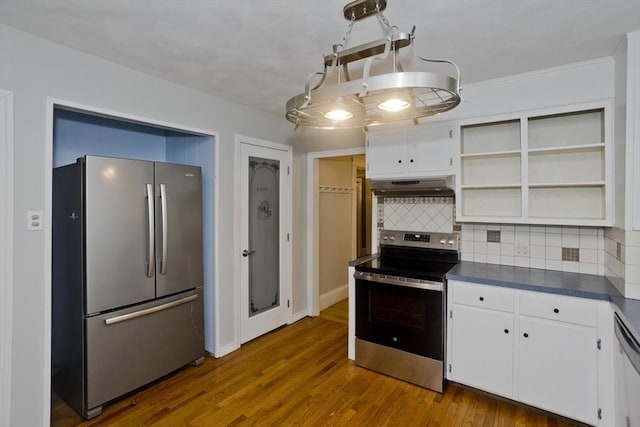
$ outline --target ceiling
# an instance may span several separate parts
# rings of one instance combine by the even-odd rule
[[[346,0],[4,0],[0,0],[0,23],[5,24],[70,47],[188,87],[261,110],[283,116],[288,98],[303,92],[305,80],[310,73],[322,70],[322,57],[332,51],[332,45],[342,40],[349,24],[341,14]],[[421,56],[452,59],[462,70],[462,84],[484,80],[611,55],[626,32],[640,29],[640,0],[389,0],[384,14],[400,31],[409,32],[416,25],[414,53]],[[355,23],[348,47],[381,38],[382,32],[375,16]],[[423,69],[424,64],[409,61],[403,63],[406,69]]]

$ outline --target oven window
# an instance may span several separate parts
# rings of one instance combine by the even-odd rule
[[[417,298],[413,295],[408,295],[404,293],[397,293],[391,294],[378,289],[372,289],[369,294],[370,300],[369,321],[372,323],[383,322],[393,324],[402,327],[423,330],[425,325],[425,305],[422,299]]]
[[[368,281],[356,278],[356,336],[360,339],[438,360],[443,360],[444,346],[443,335],[444,301],[443,292],[434,290],[427,290]]]

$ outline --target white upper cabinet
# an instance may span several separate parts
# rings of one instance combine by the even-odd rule
[[[453,128],[449,122],[425,126],[371,131],[367,135],[367,149],[366,153],[367,163],[367,177],[376,179],[399,178],[419,178],[453,175],[452,155]]]
[[[503,117],[495,121],[462,123],[460,134],[460,167],[457,188],[457,220],[463,222],[498,222],[603,226],[612,224],[612,187],[610,102],[577,106],[570,109],[558,109],[532,112],[509,118]]]

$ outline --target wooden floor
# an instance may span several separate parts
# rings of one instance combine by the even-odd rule
[[[448,385],[444,394],[439,394],[356,366],[347,359],[347,306],[345,301],[322,312],[320,317],[304,319],[245,344],[239,350],[219,359],[208,357],[202,365],[194,367],[189,366],[105,407],[102,415],[86,423],[55,395],[52,399],[52,426],[98,425],[145,426],[216,426],[239,425],[274,426],[551,426],[570,426],[567,422],[525,407],[493,398],[452,384]]]

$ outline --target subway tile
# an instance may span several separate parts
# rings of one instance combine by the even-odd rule
[[[521,245],[529,245],[529,238],[530,236],[528,232],[517,231],[515,232],[514,241],[515,243]]]
[[[529,256],[532,258],[545,259],[546,255],[546,250],[545,246],[541,245],[534,245],[532,244],[529,248]]]
[[[623,242],[625,241],[625,230],[617,227],[608,227],[604,229],[604,236],[618,241]]]
[[[515,239],[515,232],[512,230],[501,230],[501,243],[514,243]]]
[[[486,231],[487,229],[487,224],[481,223],[474,223],[474,231]]]
[[[565,235],[579,235],[579,227],[568,226],[564,226],[563,228],[562,226],[562,234]]]
[[[545,229],[545,233],[548,234],[561,234],[562,232],[562,228],[559,226],[546,226]]]
[[[580,252],[580,261],[581,263],[585,263],[598,264],[598,251],[595,249],[582,249],[581,247]]]
[[[545,241],[545,234],[543,233],[531,233],[530,236],[530,245],[540,245],[544,246],[546,244]]]
[[[602,275],[606,274],[604,272],[604,265],[602,264],[597,264],[598,266],[598,275],[604,276]]]
[[[485,253],[481,254],[474,253],[473,256],[473,261],[475,262],[486,263],[486,255]]]
[[[486,242],[486,229],[482,230],[483,229],[476,229],[474,226],[473,240],[476,242]]]
[[[473,260],[473,253],[471,252],[462,251],[461,256],[462,261],[468,261],[472,262]]]
[[[486,253],[489,255],[489,254],[496,255],[500,255],[501,250],[501,246],[500,243],[487,243]]]
[[[473,250],[474,254],[486,254],[487,252],[487,243],[481,242],[474,242],[473,245]]]
[[[560,234],[549,234],[548,232],[545,236],[545,245],[548,247],[558,247],[558,248],[562,246],[562,235]]]
[[[562,247],[565,247],[578,248],[580,243],[580,240],[578,235],[570,234],[562,234]]]
[[[544,234],[545,232],[545,226],[543,225],[531,225],[530,228],[530,233],[540,234]]]
[[[598,239],[599,239],[597,235],[583,235],[581,234],[579,238],[579,248],[582,249],[597,249],[598,247]]]
[[[515,228],[515,232],[518,233],[527,233],[527,235],[530,231],[530,227],[527,225],[516,225]]]
[[[473,242],[473,231],[469,232],[467,231],[463,231],[461,234],[461,241],[464,241]]]
[[[499,254],[487,254],[486,258],[486,262],[492,264],[500,264],[501,258]]]
[[[545,258],[546,260],[559,261],[561,260],[561,248],[559,247],[549,247],[547,246],[545,250]]]
[[[512,244],[501,244],[501,255],[504,256],[514,256],[515,254],[515,246]]]
[[[579,227],[579,233],[581,237],[589,235],[590,236],[597,236],[598,234],[598,228],[592,227]]]
[[[530,261],[529,257],[526,257],[519,256],[515,257],[515,266],[520,267],[524,267],[528,268],[530,265]]]
[[[501,225],[499,224],[487,224],[487,230],[496,231],[500,231],[501,229]]]
[[[563,271],[562,270],[562,261],[556,260],[551,260],[547,259],[545,262],[545,268],[551,270]]]
[[[473,231],[473,224],[469,223],[462,223],[461,226],[463,232],[466,231]]]
[[[580,263],[579,264],[579,273],[586,274],[591,274],[595,275],[599,274],[598,267],[598,265],[596,264],[582,262]]]
[[[501,224],[501,231],[509,231],[514,232],[515,230],[515,225],[511,224]]]
[[[578,273],[579,271],[579,263],[575,262],[567,261],[562,261],[562,271]]]

